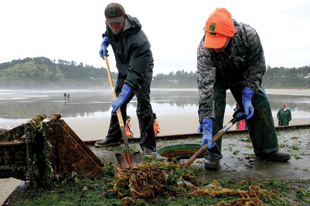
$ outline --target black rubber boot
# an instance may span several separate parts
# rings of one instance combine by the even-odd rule
[[[261,159],[268,160],[268,161],[272,161],[285,162],[289,160],[290,159],[290,155],[287,153],[282,152],[278,151],[277,152],[266,154],[261,157]]]
[[[217,170],[219,166],[219,161],[221,160],[217,159],[204,159],[204,169],[209,170]]]
[[[121,142],[119,141],[114,141],[110,139],[104,139],[106,140],[102,140],[95,142],[95,147],[107,147],[116,145],[120,145]]]
[[[154,152],[150,149],[146,147],[143,149],[143,156],[155,158],[156,156],[155,157],[155,152]]]

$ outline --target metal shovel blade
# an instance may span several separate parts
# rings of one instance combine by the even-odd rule
[[[115,154],[117,160],[119,164],[122,164],[126,166],[126,167],[129,166],[134,163],[136,164],[141,162],[142,160],[142,156],[141,158],[140,152],[132,154],[131,154],[129,150],[128,141],[125,130],[122,115],[119,107],[116,111],[117,116],[121,131],[125,146],[125,153],[123,154]],[[115,91],[111,73],[110,70],[110,68],[108,62],[107,56],[104,56],[105,62],[106,62],[107,70],[108,75],[111,89],[112,90],[112,94],[114,99],[117,98],[116,92]]]
[[[124,154],[117,153],[115,154],[118,164],[125,165],[127,167],[131,165],[132,164],[137,164],[141,163],[142,159],[142,157],[139,151],[134,153],[133,154],[129,152],[125,152]]]
[[[119,164],[125,165],[127,167],[131,165],[132,164],[139,164],[142,160],[142,158],[140,152],[136,152],[132,154],[129,149],[128,140],[128,139],[126,135],[125,129],[123,125],[123,121],[122,123],[121,121],[120,126],[121,124],[120,129],[123,137],[125,148],[125,153],[123,154],[115,154],[117,160]],[[120,110],[118,109],[117,108],[117,112],[119,112],[118,116],[120,116],[119,120],[121,117]]]

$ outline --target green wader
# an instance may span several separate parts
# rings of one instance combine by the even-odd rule
[[[277,117],[279,121],[278,125],[281,126],[288,126],[290,121],[291,121],[291,112],[288,108],[285,112],[283,108],[282,108],[278,111],[277,116]]]
[[[253,117],[246,121],[250,137],[254,148],[254,152],[258,157],[263,155],[269,153],[277,152],[279,150],[278,145],[278,139],[276,133],[272,115],[270,105],[268,99],[264,90],[261,85],[258,92],[253,96],[252,100],[252,104],[254,108],[254,113]],[[215,114],[215,119],[213,125],[213,136],[224,126],[223,124],[226,102],[226,90],[229,89],[234,97],[239,106],[243,109],[242,98],[241,92],[244,87],[240,82],[235,84],[227,82],[220,82],[216,81],[214,88]],[[221,137],[216,143],[215,147],[209,150],[209,151],[205,156],[206,159],[220,159],[223,157],[221,153],[222,139]]]

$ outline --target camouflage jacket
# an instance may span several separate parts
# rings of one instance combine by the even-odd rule
[[[200,99],[199,102],[199,108],[198,112],[200,121],[204,118],[208,117],[212,119],[215,119],[214,104],[214,85],[216,81],[229,82],[233,82],[237,81],[241,82],[244,87],[250,88],[256,92],[261,84],[263,76],[266,70],[266,67],[263,49],[260,40],[259,36],[254,28],[253,28],[248,25],[234,21],[235,25],[235,33],[224,52],[217,52],[213,49],[208,49],[204,47],[204,36],[199,45],[197,53],[197,79]]]

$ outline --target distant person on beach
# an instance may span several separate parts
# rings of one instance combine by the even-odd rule
[[[68,101],[69,103],[70,96],[69,92],[67,95]]]
[[[198,112],[203,131],[202,145],[208,143],[208,150],[205,155],[204,168],[212,170],[217,169],[221,158],[223,158],[221,150],[222,148],[222,137],[217,141],[216,145],[212,144],[212,136],[222,129],[226,103],[226,90],[230,90],[234,98],[240,107],[245,112],[247,125],[254,149],[255,156],[262,159],[274,161],[286,161],[290,159],[290,155],[279,151],[278,139],[275,129],[270,105],[264,89],[261,85],[263,76],[266,70],[266,66],[263,49],[259,36],[255,29],[248,25],[234,20],[228,10],[224,8],[217,8],[209,17],[205,25],[205,34],[201,40],[197,52],[197,79],[200,99]]]
[[[64,99],[66,102],[67,94],[67,93],[64,93]]]
[[[154,121],[153,128],[154,128],[155,136],[157,136],[160,132],[159,122],[158,122],[157,118],[156,113],[153,113],[153,117]]]
[[[118,74],[115,90],[118,97],[112,101],[112,105],[113,109],[111,115],[111,119],[108,133],[105,140],[95,142],[95,146],[100,147],[104,147],[117,144],[120,144],[122,135],[120,129],[116,113],[116,110],[120,107],[123,119],[126,119],[126,111],[127,105],[135,95],[137,99],[137,109],[136,111],[139,123],[140,133],[140,145],[144,155],[152,155],[152,153],[156,151],[156,143],[153,125],[153,115],[152,107],[150,103],[150,89],[153,72],[154,62],[150,43],[141,28],[142,27],[138,19],[125,13],[123,6],[117,3],[111,3],[105,8],[106,26],[106,32],[102,35],[103,39],[99,54],[104,60],[104,56],[108,56],[108,52],[107,47],[111,44],[115,57]]]
[[[130,125],[131,119],[131,117],[129,116],[127,116],[125,124],[125,128],[126,136],[129,137],[133,137],[133,133],[131,129],[131,123]]]
[[[292,118],[291,111],[288,107],[287,109],[287,105],[285,102],[282,106],[282,108],[278,110],[277,115],[278,122],[278,126],[289,126],[289,122],[290,122]]]

